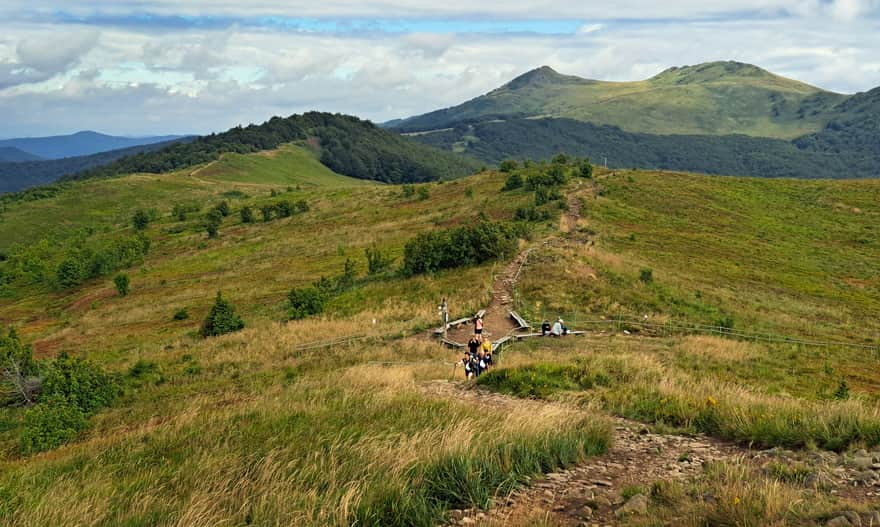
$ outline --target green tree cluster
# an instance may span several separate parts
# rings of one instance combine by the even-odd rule
[[[404,254],[403,271],[408,275],[435,272],[440,270],[476,264],[495,259],[511,256],[517,249],[517,240],[528,233],[522,223],[494,222],[479,220],[472,224],[445,230],[432,231],[419,234],[405,245]]]
[[[200,330],[200,335],[205,338],[209,337],[222,335],[238,331],[245,327],[245,323],[235,312],[234,306],[227,300],[223,298],[221,292],[218,291],[215,302],[203,323]]]

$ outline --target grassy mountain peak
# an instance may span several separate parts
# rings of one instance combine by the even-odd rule
[[[546,117],[567,118],[603,125],[617,126],[627,132],[661,134],[719,135],[735,134],[790,139],[820,131],[834,116],[836,106],[848,97],[776,75],[754,65],[730,61],[671,68],[645,80],[625,82],[591,80],[562,74],[547,66],[527,72],[495,90],[457,106],[394,122],[394,128],[408,132],[435,130],[489,120]]]

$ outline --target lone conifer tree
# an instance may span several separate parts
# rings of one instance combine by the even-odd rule
[[[202,325],[200,333],[202,337],[218,336],[238,331],[244,328],[245,325],[242,319],[236,315],[233,305],[222,297],[221,292],[218,291],[215,303]]]

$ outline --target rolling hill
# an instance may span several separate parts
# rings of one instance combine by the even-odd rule
[[[804,485],[804,474],[857,474],[850,466],[880,446],[878,356],[865,347],[880,339],[878,260],[879,181],[797,181],[595,169],[587,179],[580,164],[560,161],[415,185],[393,185],[352,178],[330,170],[314,140],[300,139],[256,152],[229,152],[173,171],[65,181],[50,187],[0,198],[0,322],[17,330],[0,338],[0,361],[28,355],[50,399],[0,407],[0,526],[78,524],[103,525],[433,526],[466,509],[491,510],[530,491],[544,495],[548,482],[581,471],[586,462],[642,464],[648,458],[672,469],[661,474],[633,469],[630,476],[571,489],[563,498],[529,501],[546,508],[484,525],[553,525],[558,514],[613,518],[621,496],[643,494],[653,523],[684,525],[822,523],[842,511],[875,508],[872,488],[826,477],[821,485]],[[461,378],[461,353],[430,341],[440,297],[447,297],[454,318],[503,302],[498,291],[516,291],[502,306],[523,312],[535,325],[542,317],[559,316],[589,335],[527,340],[504,347],[478,386]],[[424,274],[406,272],[404,264],[427,242],[464,262],[463,245],[487,243],[494,225],[516,226],[513,253],[488,251],[487,259]],[[244,321],[241,331],[203,339],[200,330],[219,298]],[[679,446],[701,432],[723,451],[715,457]],[[292,304],[307,291],[318,296],[321,311],[295,318]],[[818,347],[772,340],[781,335],[842,343]],[[712,324],[716,332],[699,335],[692,324]],[[487,326],[486,333],[497,340],[508,328]],[[216,237],[205,231],[210,221],[220,221]],[[4,377],[0,396],[11,397]],[[122,294],[117,275],[131,286]]]
[[[647,80],[631,82],[608,82],[563,75],[546,66],[528,72],[497,89],[457,106],[393,122],[393,128],[403,132],[437,130],[470,123],[521,118],[553,117],[574,119],[595,124],[616,126],[627,132],[656,134],[717,135],[739,134],[752,136],[791,139],[821,130],[837,113],[835,106],[847,100],[847,96],[826,91],[803,83],[778,76],[755,66],[734,62],[715,62],[692,66],[670,68]]]
[[[112,136],[92,131],[81,131],[73,134],[46,137],[18,138],[0,140],[0,147],[14,147],[43,159],[59,159],[69,157],[81,157],[108,151],[170,141],[181,138],[183,136],[128,137]]]
[[[158,173],[184,168],[215,160],[226,152],[249,153],[273,149],[285,143],[297,141],[319,151],[320,162],[338,173],[353,177],[394,183],[407,182],[420,182],[454,178],[472,173],[480,166],[478,162],[467,157],[455,156],[440,150],[414,142],[355,117],[328,113],[310,112],[300,115],[293,115],[287,118],[275,117],[262,124],[234,128],[226,132],[197,138],[190,142],[121,159],[111,164],[70,176],[64,179],[83,179],[114,176],[137,172]]]
[[[30,161],[37,161],[43,159],[38,156],[29,153],[14,147],[4,146],[6,147],[0,147],[0,163],[12,163]]]

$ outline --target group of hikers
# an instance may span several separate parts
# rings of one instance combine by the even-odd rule
[[[541,329],[542,336],[555,336],[557,337],[567,335],[569,332],[568,328],[566,327],[562,318],[558,318],[555,323],[551,326],[549,322],[546,319],[542,322]]]
[[[478,377],[484,372],[491,368],[493,364],[493,352],[491,339],[483,335],[484,323],[481,315],[474,318],[474,334],[468,342],[466,351],[461,360],[466,378],[471,379]],[[559,337],[568,335],[569,331],[562,318],[558,318],[552,326],[547,320],[542,321],[541,330],[542,336],[552,336]]]
[[[484,327],[482,317],[477,316],[474,321],[474,334],[467,344],[468,351],[463,355],[462,362],[466,378],[469,379],[476,378],[491,367],[493,363],[491,339],[483,336],[483,329]]]

